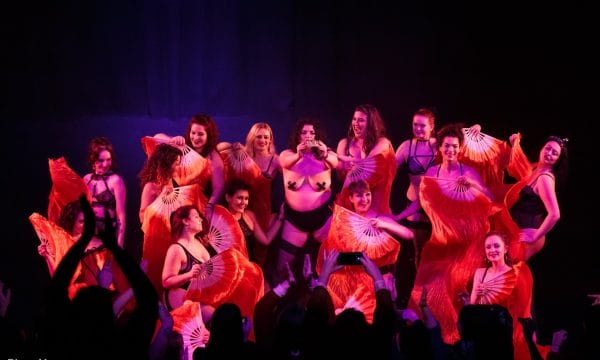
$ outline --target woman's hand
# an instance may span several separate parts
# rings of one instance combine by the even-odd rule
[[[168,142],[168,144],[174,146],[179,147],[183,147],[185,144],[185,138],[182,136],[173,136]]]
[[[385,222],[377,218],[373,218],[368,220],[369,224],[376,229],[383,229],[385,224]]]
[[[475,137],[480,135],[481,130],[481,126],[479,124],[475,124],[469,128],[469,134]]]
[[[468,177],[464,176],[459,176],[456,180],[459,185],[462,186],[466,187],[467,189],[471,187],[472,186],[472,182],[471,181]]]
[[[199,264],[194,264],[190,270],[189,273],[191,273],[193,279],[199,276],[201,272],[201,265]]]
[[[297,145],[296,152],[299,156],[302,156],[304,152],[306,152],[308,147],[307,146],[306,142],[302,142]]]
[[[46,243],[41,243],[37,248],[38,254],[44,257],[50,257],[52,256],[50,252]]]

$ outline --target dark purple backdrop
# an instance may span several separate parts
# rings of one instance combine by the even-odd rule
[[[142,239],[137,218],[140,192],[137,176],[144,160],[139,138],[159,132],[182,134],[189,116],[200,111],[215,116],[222,141],[242,141],[253,122],[266,120],[274,129],[278,150],[285,148],[294,120],[301,115],[318,115],[326,124],[332,148],[346,132],[355,104],[372,103],[380,109],[395,147],[410,135],[411,113],[421,106],[435,106],[438,111],[438,125],[450,122],[481,123],[485,132],[503,139],[516,130],[524,134],[524,148],[533,160],[544,138],[551,133],[570,137],[571,170],[568,189],[560,195],[562,218],[549,237],[543,251],[532,260],[540,317],[547,328],[570,323],[585,305],[584,293],[591,289],[598,291],[598,256],[589,249],[596,243],[588,225],[593,220],[585,205],[594,194],[582,171],[592,166],[590,125],[596,109],[590,109],[592,23],[589,10],[573,5],[552,6],[481,4],[416,5],[405,1],[334,2],[316,1],[87,1],[27,3],[4,14],[2,134],[6,137],[4,192],[9,205],[5,209],[4,241],[0,242],[0,277],[13,288],[14,314],[24,326],[31,326],[49,280],[45,264],[35,251],[38,241],[26,217],[34,211],[45,214],[50,186],[47,159],[63,155],[80,175],[90,171],[86,162],[87,142],[94,136],[108,136],[116,147],[118,164],[127,186],[128,234],[127,249],[138,257]],[[400,172],[394,191],[394,209],[398,209],[405,190],[405,173]]]

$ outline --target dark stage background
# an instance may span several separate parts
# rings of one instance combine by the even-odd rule
[[[303,115],[316,115],[325,122],[332,148],[345,133],[356,104],[372,103],[380,109],[395,147],[410,135],[411,114],[420,106],[434,106],[438,111],[438,126],[455,121],[481,124],[484,132],[503,139],[520,130],[526,151],[532,160],[548,134],[570,137],[571,170],[567,189],[559,194],[562,216],[542,252],[532,259],[539,319],[546,333],[561,325],[577,328],[584,309],[589,306],[585,293],[600,290],[597,248],[592,222],[591,200],[597,198],[596,187],[583,171],[595,166],[592,156],[590,125],[598,110],[593,105],[591,52],[597,43],[592,34],[591,12],[575,3],[568,5],[508,5],[504,2],[479,4],[391,2],[237,1],[139,1],[52,1],[20,4],[3,14],[3,71],[2,132],[5,138],[3,187],[5,203],[0,251],[0,278],[13,289],[12,315],[25,327],[33,326],[49,279],[44,261],[36,252],[38,241],[27,217],[33,212],[46,213],[50,183],[47,159],[63,156],[81,176],[90,170],[86,161],[88,141],[95,136],[106,136],[114,142],[120,173],[126,180],[128,221],[127,250],[139,258],[142,237],[137,214],[140,192],[137,175],[145,160],[139,138],[159,132],[182,134],[190,115],[201,112],[213,115],[218,123],[221,141],[242,141],[254,121],[270,122],[279,152],[285,148],[295,119]],[[399,210],[406,188],[406,173],[401,168],[394,188],[393,209]]]

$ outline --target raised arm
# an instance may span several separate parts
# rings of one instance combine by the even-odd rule
[[[81,206],[84,213],[84,226],[83,233],[79,240],[72,246],[60,262],[55,271],[50,284],[50,296],[56,300],[60,297],[67,299],[68,288],[72,278],[86,248],[90,242],[95,231],[95,217],[92,209],[85,195],[81,195],[80,200]]]
[[[185,144],[185,138],[182,136],[173,136],[173,137],[163,133],[158,133],[153,136],[153,137],[157,139],[162,140],[171,145],[179,147],[183,147]]]
[[[304,143],[299,144],[296,152],[289,150],[285,150],[281,152],[279,156],[280,160],[280,164],[282,168],[289,169],[302,158],[302,155],[306,147]]]
[[[131,315],[123,333],[124,343],[128,344],[134,354],[145,354],[152,339],[154,331],[154,326],[158,317],[158,296],[152,284],[141,268],[127,252],[122,248],[118,246],[114,230],[111,223],[108,221],[106,231],[100,236],[104,245],[113,255],[113,257],[125,276],[131,287],[135,296],[136,306]]]
[[[209,199],[208,198],[208,203],[214,205],[219,203],[223,195],[225,186],[224,181],[224,166],[223,161],[219,154],[214,150],[212,150],[209,157],[211,164],[211,174],[212,192]]]

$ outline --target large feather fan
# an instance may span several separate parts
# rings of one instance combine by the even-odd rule
[[[238,223],[233,216],[227,209],[220,205],[216,205],[214,208],[208,235],[208,241],[217,252],[220,253],[232,247],[248,257],[244,235]]]
[[[243,269],[238,263],[244,259],[240,259],[241,254],[237,251],[233,249],[228,249],[214,256],[201,265],[201,270],[200,275],[193,279],[188,288],[185,298],[190,300],[212,305],[218,304],[229,296],[243,275]]]
[[[182,151],[181,163],[178,172],[175,177],[174,177],[178,184],[185,185],[195,183],[199,183],[202,188],[204,188],[210,176],[210,161],[199,154],[193,149],[187,145],[178,148]],[[141,142],[144,150],[149,158],[158,145],[162,143],[168,143],[168,140],[158,139],[147,136],[142,138]]]
[[[234,179],[241,179],[252,186],[261,175],[261,170],[250,155],[246,152],[244,148],[234,149],[233,145],[227,142],[223,142],[217,145],[217,149],[223,161],[225,169],[226,183]]]
[[[146,231],[144,224],[148,224],[149,223],[148,219],[157,217],[163,221],[165,226],[170,230],[170,215],[178,208],[185,205],[192,205],[197,203],[198,195],[198,187],[195,183],[194,185],[190,185],[175,187],[165,186],[158,197],[144,210],[144,220],[143,229],[145,233]]]
[[[484,279],[484,282],[479,285],[481,287],[486,291],[483,295],[478,296],[477,301],[478,304],[492,304],[505,303],[508,298],[513,291],[517,282],[517,275],[515,269],[511,269],[505,273],[497,276],[491,279]]]
[[[385,180],[377,176],[382,172],[378,171],[383,168],[386,160],[383,155],[379,154],[380,155],[370,156],[363,159],[358,159],[354,161],[354,166],[350,169],[346,175],[343,186],[345,188],[349,186],[353,181],[364,180],[373,186],[374,183],[379,183]]]
[[[330,233],[330,237],[326,240],[328,248],[335,248],[339,251],[362,251],[379,266],[395,263],[397,257],[400,249],[400,244],[390,234],[375,227],[371,224],[370,219],[366,218],[339,205],[335,205],[332,223],[332,231],[336,233]],[[332,244],[333,240],[336,244]]]
[[[41,243],[46,245],[49,255],[57,265],[59,263],[70,248],[75,242],[71,235],[67,233],[64,229],[48,220],[38,213],[33,213],[28,217]]]
[[[174,321],[173,328],[175,331],[182,335],[183,345],[184,351],[183,358],[187,360],[193,359],[193,353],[196,348],[203,348],[207,345],[205,343],[208,331],[203,321],[200,303],[187,300],[184,304],[171,312]]]
[[[87,186],[81,177],[73,170],[69,166],[63,156],[57,159],[49,159],[49,168],[52,185],[51,191],[49,196],[48,213],[48,220],[57,223],[62,210],[67,203],[78,200],[83,192],[89,201],[91,201],[91,195]]]

